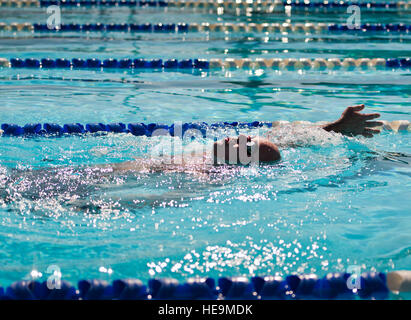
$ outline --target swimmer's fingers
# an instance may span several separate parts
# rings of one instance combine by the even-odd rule
[[[364,104],[360,104],[362,105],[358,105],[349,107],[349,109],[351,109],[353,111],[357,112],[363,110],[365,106]]]
[[[380,133],[380,130],[377,129],[365,128],[362,134],[363,136],[367,138],[371,138],[376,134]]]
[[[380,117],[380,114],[378,113],[371,113],[369,114],[363,114],[361,115],[364,120],[370,120],[375,119]]]
[[[379,127],[384,125],[384,123],[380,121],[366,121],[365,124],[366,127],[369,128],[375,127]]]
[[[376,134],[380,133],[380,130],[379,129],[365,128],[364,132],[367,133]]]

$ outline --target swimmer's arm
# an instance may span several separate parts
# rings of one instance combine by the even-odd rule
[[[380,114],[376,113],[365,114],[359,112],[365,108],[364,104],[361,105],[353,106],[349,107],[343,112],[341,118],[331,123],[321,126],[324,130],[336,132],[345,135],[349,136],[362,135],[365,137],[371,138],[375,134],[381,133],[379,129],[374,129],[375,127],[379,127],[383,125],[383,123],[379,121],[369,121],[380,117]]]

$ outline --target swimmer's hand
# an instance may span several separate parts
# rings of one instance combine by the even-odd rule
[[[342,114],[341,118],[334,122],[323,126],[323,129],[327,131],[333,131],[344,135],[351,136],[362,135],[368,138],[372,138],[374,134],[380,133],[380,129],[373,129],[383,125],[383,123],[379,121],[369,121],[380,117],[380,114],[376,113],[365,114],[359,112],[365,108],[364,104],[361,105],[351,106],[346,109]]]

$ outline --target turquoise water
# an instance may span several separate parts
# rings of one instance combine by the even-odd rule
[[[47,279],[47,266],[58,265],[64,279],[75,282],[83,278],[113,279],[135,277],[145,280],[151,277],[173,277],[182,280],[189,276],[254,275],[315,272],[320,275],[333,271],[345,271],[351,265],[359,265],[365,270],[386,271],[411,268],[410,204],[411,168],[411,134],[385,132],[373,139],[349,138],[317,130],[296,129],[293,133],[282,132],[288,141],[302,141],[302,147],[282,149],[282,162],[269,166],[220,168],[209,174],[164,172],[102,175],[85,168],[92,166],[148,157],[161,147],[171,154],[168,138],[162,137],[150,138],[127,135],[78,136],[58,138],[0,137],[0,282],[3,286],[15,281],[41,275],[42,280]],[[383,120],[411,119],[411,80],[409,71],[328,71],[282,72],[271,70],[244,71],[176,72],[0,69],[1,123],[56,122],[60,124],[78,122],[160,122],[170,124],[174,121],[255,121],[287,120],[330,121],[337,119],[346,106],[361,103],[367,106],[366,112],[380,112]],[[403,57],[411,55],[409,35],[316,36],[290,35],[271,35],[266,42],[263,35],[232,34],[227,40],[222,34],[189,34],[185,36],[161,34],[132,35],[128,34],[94,35],[63,34],[59,36],[3,33],[0,37],[0,57],[80,57],[205,58],[246,57]],[[126,8],[101,11],[67,10],[65,22],[121,22],[286,21],[286,15],[241,17],[148,10],[131,14]],[[42,22],[45,14],[38,9],[21,10],[1,8],[0,19],[6,22]],[[304,21],[343,22],[345,17],[322,14],[312,15],[291,15],[291,22]],[[186,151],[209,149],[212,141],[208,139],[183,140]],[[400,13],[383,16],[384,21],[410,23],[410,17]],[[364,22],[380,22],[381,14],[363,14]],[[217,134],[222,137],[231,133],[222,131]]]

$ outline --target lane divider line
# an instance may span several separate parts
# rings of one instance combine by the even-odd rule
[[[189,278],[181,283],[177,280],[172,278],[155,278],[148,280],[147,285],[138,279],[120,279],[110,282],[96,279],[79,281],[76,287],[64,280],[61,281],[61,288],[57,290],[48,289],[47,281],[42,282],[34,280],[16,282],[4,289],[0,287],[0,299],[11,300],[109,300],[174,300],[178,299],[195,300],[239,300],[292,299],[353,299],[357,298],[371,300],[376,299],[381,300],[390,298],[390,293],[411,292],[411,271],[403,270],[386,273],[378,272],[368,272],[358,275],[340,272],[336,273],[330,273],[321,278],[314,274],[296,275],[290,275],[284,278],[279,276],[255,276],[251,278],[243,277],[219,277],[216,282],[214,278],[206,277]]]
[[[5,123],[1,124],[0,135],[7,136],[45,136],[93,133],[130,133],[136,136],[168,135],[175,136],[176,132],[184,135],[188,130],[193,130],[203,136],[206,136],[208,130],[224,129],[233,129],[237,131],[240,129],[250,129],[262,127],[271,128],[277,128],[284,125],[299,126],[303,125],[308,126],[321,125],[327,122],[321,122],[313,123],[305,121],[298,121],[292,122],[284,121],[264,122],[255,121],[251,122],[221,122],[210,124],[204,122],[198,123],[185,123],[180,126],[162,124],[160,123],[151,123],[147,124],[141,123],[132,123],[128,124],[120,123],[112,123],[108,124],[98,123],[87,123],[89,124],[74,123],[61,125],[53,123],[32,123],[21,126],[15,124]],[[395,132],[411,132],[411,123],[407,120],[398,120],[390,122],[382,121],[383,125],[377,129]]]
[[[152,69],[156,70],[177,69],[197,69],[201,70],[218,69],[259,69],[308,70],[312,69],[319,70],[324,70],[328,69],[333,70],[343,69],[347,70],[362,69],[362,70],[371,69],[379,70],[384,69],[392,70],[400,68],[405,69],[411,69],[411,58],[394,58],[390,59],[378,58],[371,59],[367,58],[361,58],[357,59],[349,58],[342,59],[334,58],[325,59],[321,58],[310,59],[306,58],[297,59],[291,58],[258,58],[254,59],[244,58],[209,59],[184,59],[180,60],[174,59],[165,60],[159,59],[108,59],[102,60],[94,58],[85,59],[75,58],[71,59],[59,58],[55,59],[45,58],[41,59],[29,58],[24,59],[18,58],[12,58],[9,60],[5,58],[0,58],[0,67],[23,68],[40,69],[38,68],[93,69]]]
[[[215,9],[221,11],[221,9],[228,11],[241,10],[254,11],[279,12],[291,8],[298,11],[325,10],[344,10],[351,5],[358,5],[361,9],[370,10],[407,10],[411,9],[411,1],[361,2],[360,3],[349,1],[345,2],[339,1],[325,1],[291,0],[284,1],[282,0],[202,0],[138,0],[59,0],[0,0],[0,6],[7,7],[47,7],[53,5],[58,5],[64,7],[88,7],[92,6],[99,7],[155,7],[162,8],[166,7],[196,9]]]
[[[217,32],[222,32],[226,33],[241,32],[278,33],[346,33],[366,33],[385,32],[393,34],[411,33],[411,25],[402,23],[390,24],[362,24],[359,29],[351,28],[345,24],[307,23],[296,23],[292,24],[288,23],[214,23],[157,23],[153,24],[149,23],[140,24],[132,23],[116,23],[106,24],[98,23],[78,24],[72,23],[66,24],[62,24],[59,29],[49,29],[47,24],[35,23],[12,23],[8,24],[0,22],[0,31],[23,32],[50,32],[116,32],[147,33],[152,32],[156,33]]]

